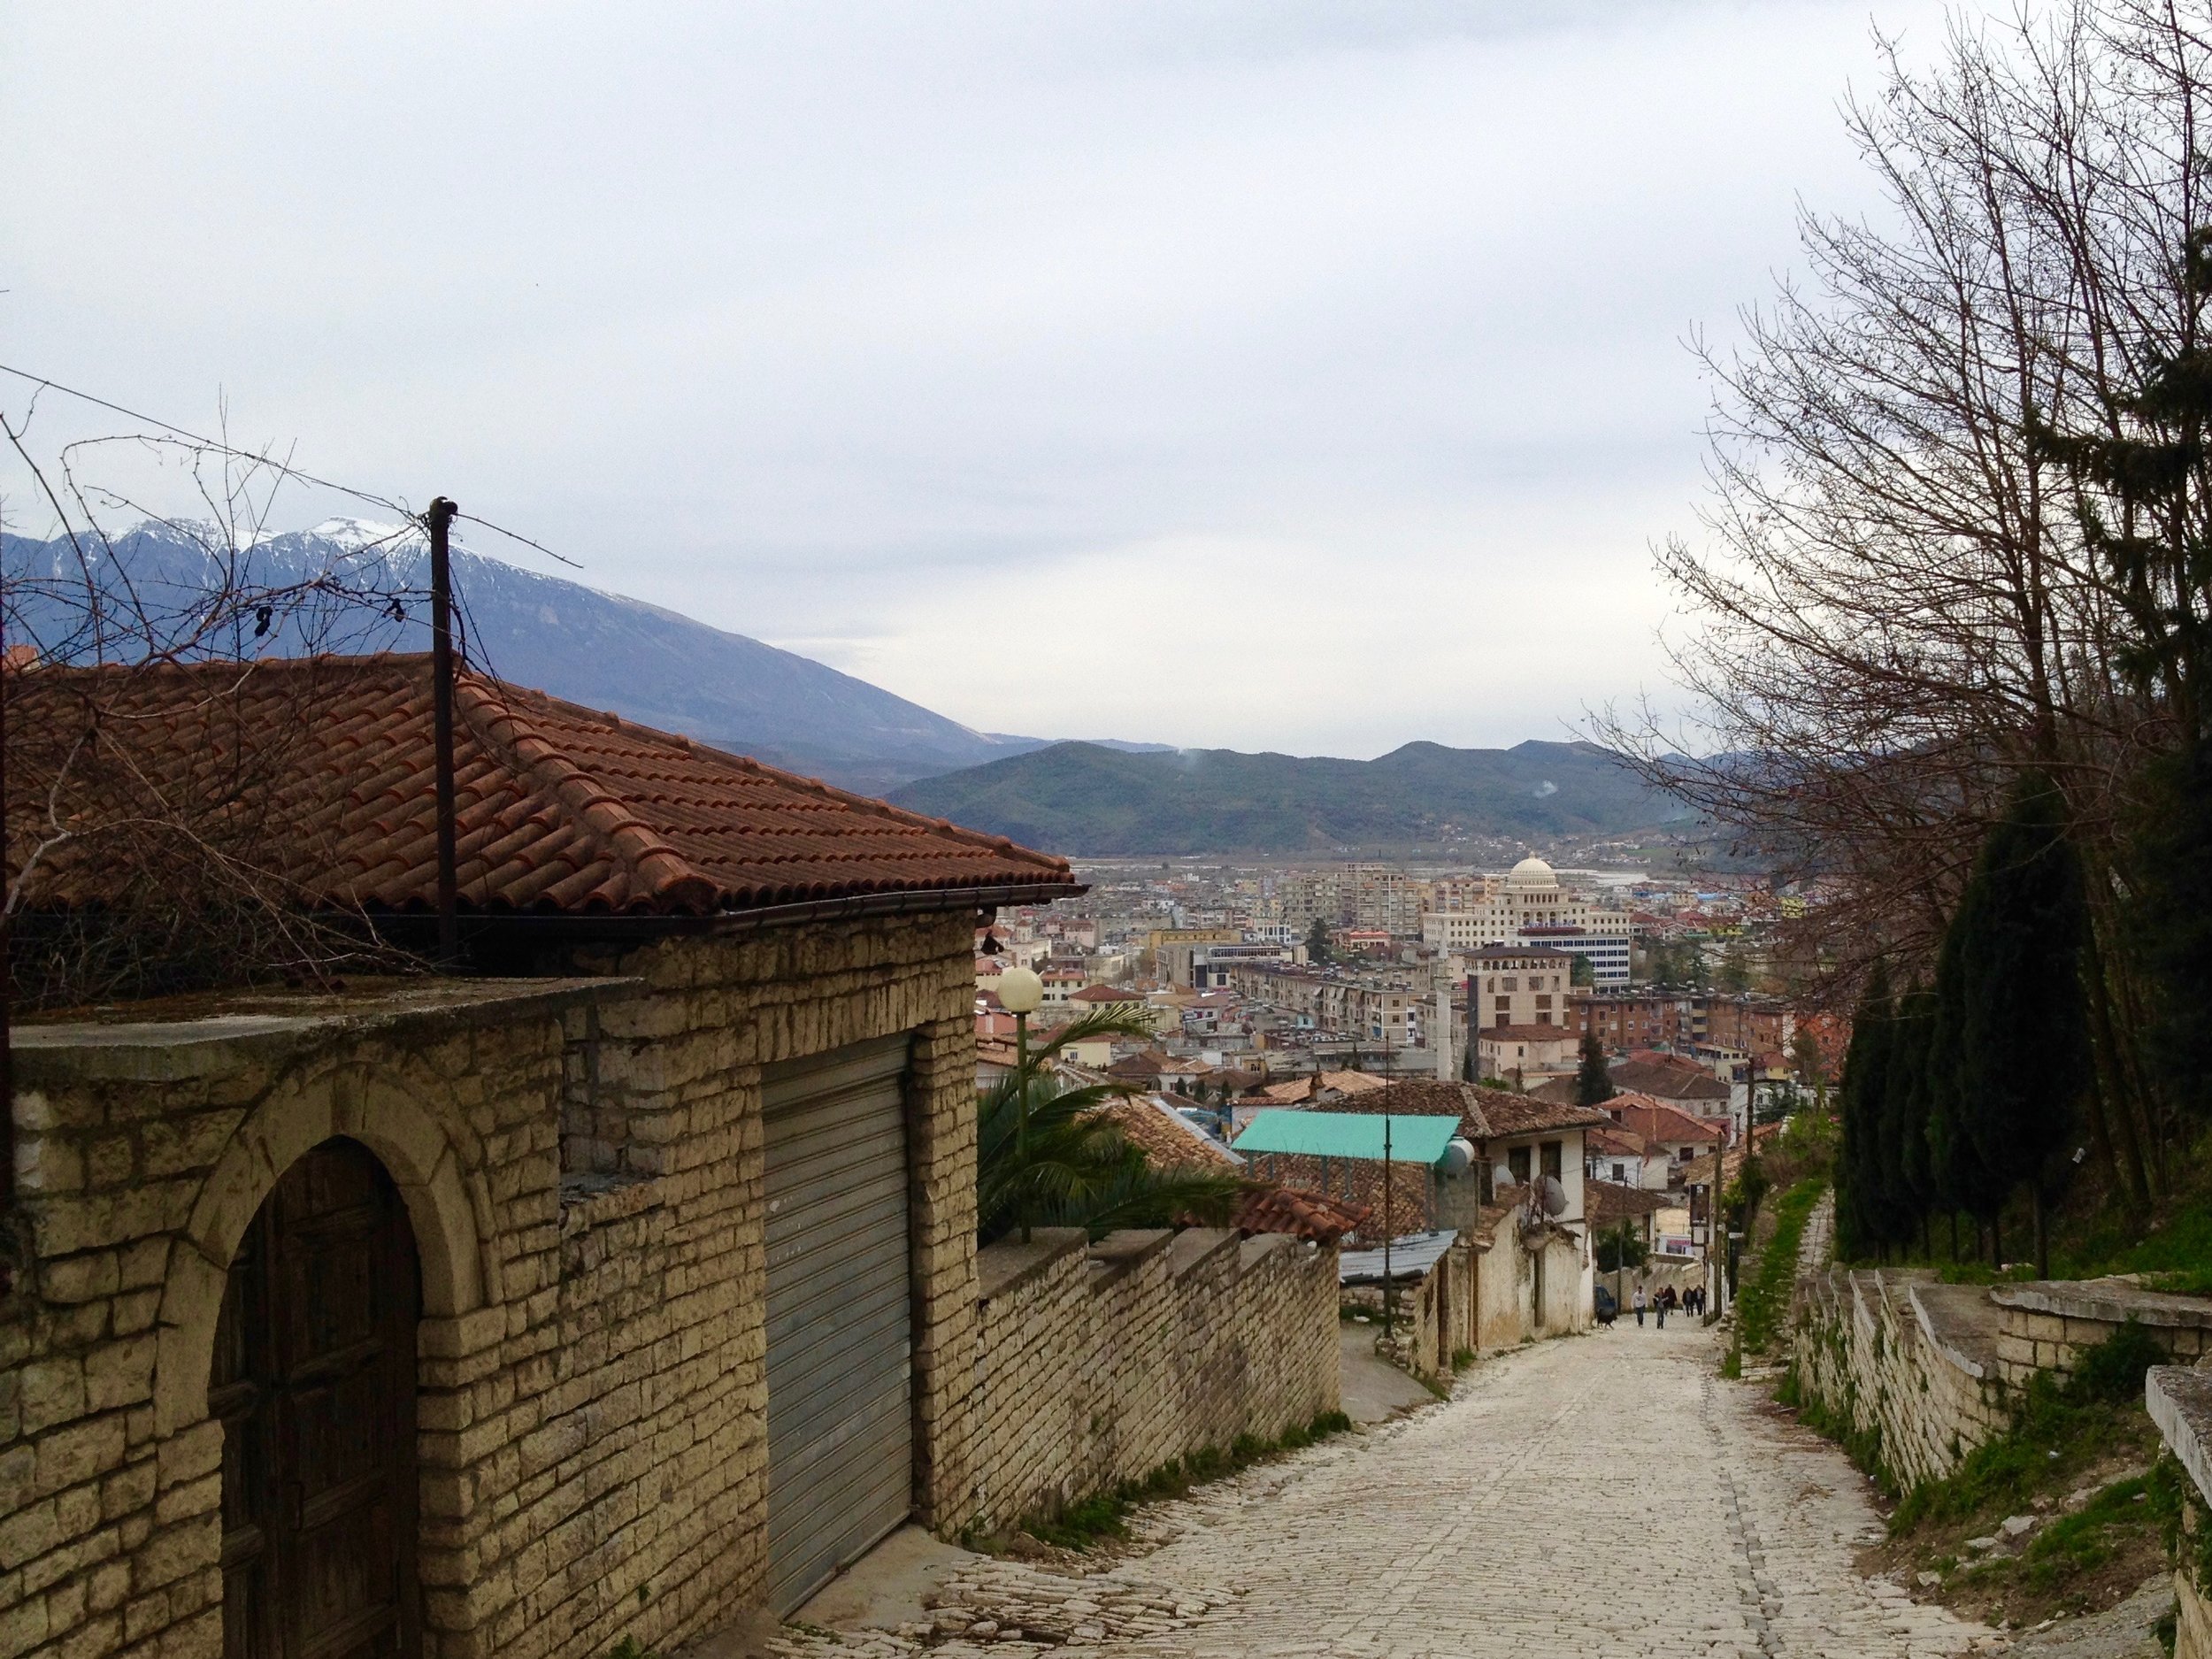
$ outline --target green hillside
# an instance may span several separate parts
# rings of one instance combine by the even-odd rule
[[[1625,832],[1684,817],[1679,804],[1650,791],[1606,751],[1592,744],[1529,741],[1510,749],[1457,749],[1417,741],[1370,762],[1210,749],[1137,754],[1071,741],[912,783],[890,796],[895,803],[1053,851],[1087,856],[1213,852],[1297,853],[1336,849],[1436,846],[1468,834],[1537,837]]]

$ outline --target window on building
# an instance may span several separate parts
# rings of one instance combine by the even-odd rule
[[[1512,1000],[1509,996],[1499,995],[1494,1000],[1494,1004],[1496,1010],[1502,1013],[1509,1012]]]
[[[1617,1184],[1625,1183],[1627,1178],[1626,1164],[1616,1161],[1611,1167],[1612,1171],[1611,1179]]]
[[[1518,1146],[1508,1149],[1508,1163],[1514,1179],[1518,1184],[1527,1184],[1530,1179],[1531,1164],[1531,1149],[1526,1146]]]
[[[1551,1008],[1552,1001],[1550,994],[1540,994],[1534,999],[1536,1007],[1540,1010]]]
[[[1551,1141],[1540,1144],[1540,1165],[1542,1173],[1548,1177],[1556,1179],[1561,1176],[1563,1141]]]
[[[1509,976],[1504,979],[1502,988],[1505,991],[1509,992],[1518,989],[1517,979],[1512,976]]]

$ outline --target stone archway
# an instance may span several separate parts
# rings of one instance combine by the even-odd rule
[[[250,1225],[283,1173],[312,1148],[339,1135],[358,1142],[380,1163],[405,1206],[419,1264],[422,1317],[447,1321],[474,1311],[496,1297],[497,1267],[487,1248],[493,1233],[489,1197],[480,1172],[465,1165],[458,1148],[440,1122],[388,1077],[363,1066],[329,1067],[291,1078],[267,1094],[233,1134],[197,1197],[182,1240],[171,1250],[159,1315],[155,1402],[157,1433],[180,1432],[207,1418],[206,1386],[229,1266]]]

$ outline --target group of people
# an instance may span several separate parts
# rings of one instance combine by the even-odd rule
[[[1655,1297],[1648,1297],[1643,1286],[1640,1284],[1633,1292],[1632,1305],[1637,1325],[1643,1326],[1647,1307],[1655,1314],[1657,1327],[1663,1328],[1668,1312],[1678,1310],[1693,1315],[1701,1315],[1704,1310],[1706,1294],[1702,1286],[1694,1286],[1679,1294],[1671,1285],[1663,1287]]]

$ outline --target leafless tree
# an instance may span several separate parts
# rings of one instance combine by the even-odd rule
[[[374,648],[420,596],[402,586],[373,543],[303,567],[265,557],[275,511],[297,488],[285,459],[161,431],[81,438],[41,448],[35,401],[0,419],[21,489],[0,506],[0,702],[4,710],[6,844],[0,900],[11,992],[17,1006],[54,1007],[237,983],[326,979],[342,970],[411,966],[362,918],[303,904],[279,844],[302,833],[273,782],[292,772],[323,694],[313,676],[287,675],[281,695],[302,703],[296,719],[270,718],[268,677],[255,671],[265,656],[325,656]],[[112,480],[150,462],[189,486],[197,511],[166,512]]]
[[[2163,1120],[2133,1049],[2133,986],[2114,896],[2131,790],[2146,756],[2170,739],[2169,711],[2117,670],[2134,624],[2125,595],[2085,534],[2080,490],[2039,434],[2112,429],[2147,370],[2193,342],[2203,296],[2184,268],[2208,184],[2201,134],[2212,73],[2212,7],[2147,0],[2067,0],[2001,22],[1955,15],[1938,66],[1917,73],[1890,48],[1879,96],[1847,106],[1849,131],[1888,204],[1878,221],[1801,216],[1805,277],[1746,316],[1740,350],[1700,349],[1716,391],[1704,536],[1666,543],[1659,565],[1696,622],[1674,659],[1701,711],[1691,742],[1639,715],[1608,719],[1602,732],[1645,770],[1822,894],[1796,955],[1839,1002],[1878,953],[1906,976],[1925,969],[1973,856],[2019,768],[2047,770],[2062,787],[2094,884],[2100,961],[2091,987],[2101,1087],[2091,1126],[2101,1158],[2129,1189],[2144,1190]]]

